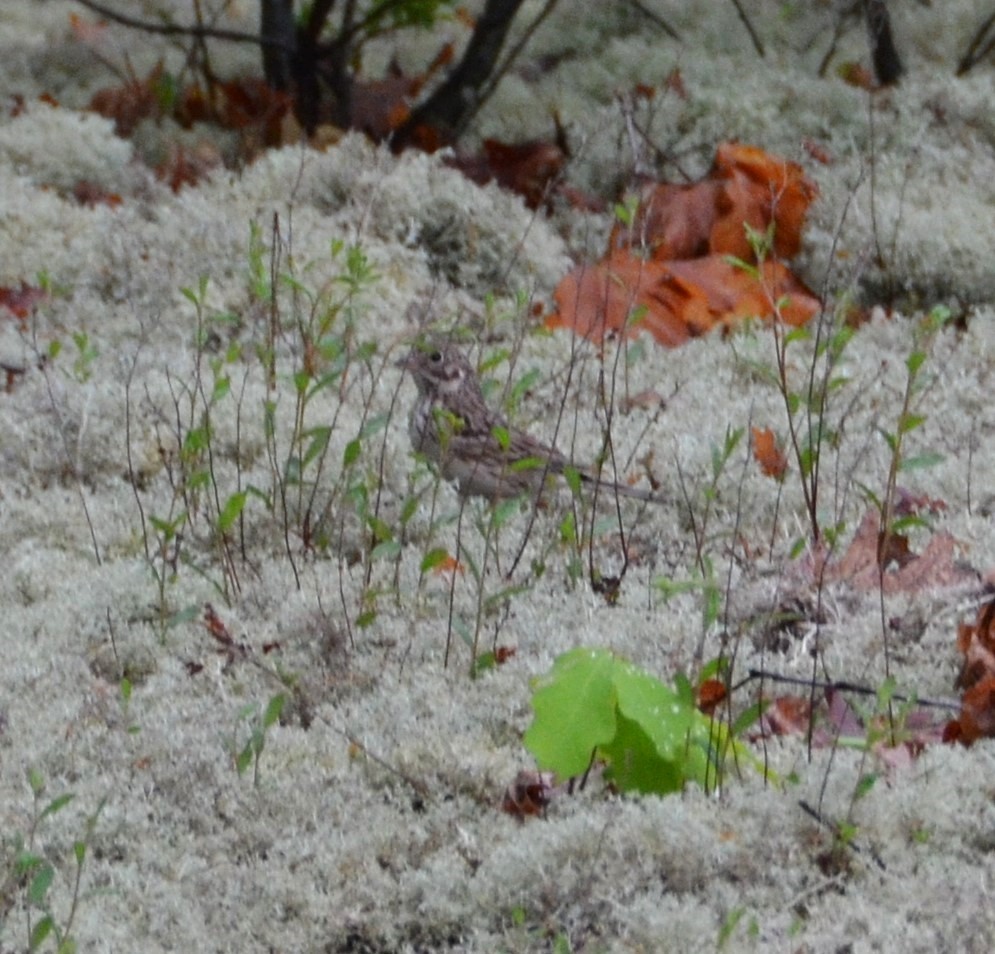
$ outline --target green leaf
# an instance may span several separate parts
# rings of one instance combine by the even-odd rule
[[[423,558],[420,565],[420,572],[425,573],[443,564],[447,559],[449,555],[447,549],[440,547],[436,547],[427,552]]]
[[[927,354],[922,351],[914,351],[906,358],[906,365],[910,378],[914,378],[921,367],[927,358]]]
[[[264,713],[262,723],[264,728],[268,728],[277,722],[280,717],[286,701],[286,694],[280,693],[271,698]]]
[[[653,585],[660,593],[662,598],[665,602],[669,601],[675,597],[683,594],[696,592],[700,589],[701,585],[700,581],[681,581],[666,577],[660,577],[653,581]]]
[[[240,516],[244,507],[247,497],[247,491],[240,491],[230,496],[226,502],[218,518],[218,526],[221,533],[227,532],[234,524]]]
[[[577,542],[577,531],[575,518],[573,512],[568,512],[560,523],[560,539],[562,544],[571,544]]]
[[[905,434],[921,426],[927,419],[924,415],[916,415],[909,413],[901,415],[898,425],[899,434]]]
[[[609,764],[605,774],[623,793],[632,791],[647,794],[665,794],[681,791],[685,781],[679,762],[662,756],[652,737],[644,729],[643,724],[619,714],[617,721],[617,731],[613,740],[599,749],[600,753],[607,757]]]
[[[727,254],[722,256],[725,263],[751,277],[759,280],[759,269],[753,264],[732,254]]]
[[[216,403],[228,395],[231,389],[231,381],[229,376],[225,375],[215,379],[212,391],[211,399],[211,403]]]
[[[238,775],[243,775],[250,766],[255,753],[255,751],[252,738],[238,754],[236,758],[236,768]]]
[[[21,851],[15,856],[13,868],[19,878],[24,878],[29,874],[37,869],[45,863],[45,859],[41,856],[28,851]]]
[[[582,478],[580,473],[574,466],[568,465],[564,468],[563,475],[565,480],[572,494],[575,498],[581,496],[581,490]]]
[[[547,462],[544,458],[537,456],[529,456],[513,461],[507,469],[513,473],[536,470],[540,470],[546,467]]]
[[[745,746],[730,738],[727,728],[696,710],[693,688],[686,677],[680,677],[673,688],[604,650],[577,649],[558,658],[549,676],[537,681],[533,701],[535,717],[523,740],[542,768],[552,770],[561,778],[584,772],[593,752],[608,761],[608,774],[622,790],[663,794],[681,789],[687,779],[706,787],[714,786],[721,777],[721,760],[731,747],[738,762],[762,771],[762,765]]]
[[[206,425],[198,428],[191,428],[185,436],[183,443],[183,452],[185,456],[192,457],[197,455],[205,449],[209,444],[209,430]]]
[[[375,608],[371,608],[360,613],[356,620],[357,628],[364,629],[370,626],[377,619],[377,612]]]
[[[614,682],[617,693],[619,710],[628,718],[638,723],[650,738],[661,757],[670,761],[685,746],[695,709],[679,699],[676,693],[653,676],[628,663],[618,662],[615,667]]]
[[[51,885],[54,878],[54,868],[49,864],[44,864],[31,880],[27,894],[29,900],[33,905],[40,906],[44,904],[45,897]]]
[[[903,534],[910,530],[915,529],[928,528],[929,524],[926,520],[919,516],[915,515],[910,515],[893,520],[888,530],[893,534]]]
[[[511,407],[517,407],[523,397],[535,384],[539,380],[541,376],[538,369],[532,369],[522,376],[514,385],[509,392],[508,403]]]
[[[393,539],[393,532],[391,527],[383,519],[370,514],[367,518],[367,523],[371,530],[377,543],[388,541]]]
[[[361,430],[359,436],[362,439],[366,439],[384,430],[389,420],[389,415],[383,413],[371,417],[365,424]]]
[[[401,551],[401,546],[399,542],[395,540],[386,540],[373,547],[370,553],[370,560],[374,561],[393,558],[397,556]]]
[[[346,447],[343,456],[343,467],[349,467],[356,462],[360,455],[362,447],[360,439],[356,438],[349,442]]]
[[[487,651],[477,656],[473,663],[470,673],[470,679],[476,679],[485,672],[496,667],[497,663],[496,654],[492,651]]]
[[[883,437],[888,445],[890,451],[894,454],[898,451],[899,443],[899,439],[897,435],[887,431],[882,428],[877,428],[878,433]]]
[[[274,437],[276,430],[276,413],[277,403],[272,400],[266,400],[263,405],[264,425],[264,436],[268,439]]]
[[[745,709],[735,720],[731,728],[731,732],[734,737],[740,735],[757,722],[771,703],[769,699],[768,701],[754,703]]]
[[[304,395],[307,391],[309,385],[313,377],[308,372],[302,371],[294,372],[293,379],[294,386],[298,395]]]
[[[29,940],[29,950],[34,951],[39,948],[54,928],[54,920],[49,914],[40,919],[32,930]]]
[[[867,795],[875,785],[878,779],[878,775],[874,773],[868,773],[861,777],[858,781],[854,794],[854,800],[859,799]]]
[[[531,587],[525,583],[506,586],[488,595],[484,601],[484,607],[486,611],[492,610],[511,600],[516,596],[529,591]]]
[[[717,945],[720,950],[724,949],[746,911],[744,907],[735,907],[725,918],[720,928]]]
[[[619,203],[615,204],[613,211],[616,218],[620,223],[628,227],[631,227],[635,219],[639,204],[638,196],[630,196],[625,199],[624,203]]]
[[[722,679],[729,673],[731,666],[729,658],[720,656],[711,659],[704,664],[698,676],[699,684],[710,679]]]
[[[198,604],[194,604],[179,610],[168,619],[166,625],[169,629],[188,623],[200,617],[203,608]]]
[[[66,793],[52,800],[45,808],[39,817],[39,820],[58,812],[75,798],[74,793]]]
[[[613,655],[605,650],[576,649],[558,657],[549,675],[539,680],[531,702],[536,716],[522,739],[526,747],[532,753],[541,769],[553,770],[560,779],[582,774],[587,768],[595,749],[610,742],[616,733],[617,721],[615,694],[612,679],[615,662]]]
[[[331,432],[330,426],[320,426],[311,429],[307,432],[307,436],[310,437],[310,441],[304,453],[301,465],[302,470],[317,458],[322,455],[327,447]]]
[[[903,458],[899,465],[899,471],[909,471],[933,467],[943,462],[945,459],[944,455],[936,453],[924,453]]]
[[[407,524],[417,511],[419,501],[416,496],[409,496],[404,501],[400,516],[400,522],[403,527]]]
[[[808,341],[811,337],[811,333],[808,328],[803,326],[791,329],[784,335],[784,346],[787,347],[797,342]]]
[[[43,791],[45,786],[44,779],[40,772],[33,768],[29,768],[27,774],[29,785],[33,793],[37,798]]]
[[[510,520],[520,509],[520,502],[519,498],[516,497],[498,502],[494,507],[492,518],[494,528],[500,528]]]

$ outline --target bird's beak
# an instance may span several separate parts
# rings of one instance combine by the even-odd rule
[[[394,366],[400,369],[410,371],[414,370],[416,358],[415,352],[409,352],[409,353],[395,362]]]

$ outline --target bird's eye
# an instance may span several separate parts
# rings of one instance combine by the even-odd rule
[[[429,359],[433,363],[440,363],[442,359],[442,355],[440,351],[436,350],[430,354]]]

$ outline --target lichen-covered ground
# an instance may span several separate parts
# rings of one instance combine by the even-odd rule
[[[70,36],[71,1],[6,0],[0,23],[0,286],[48,281],[53,292],[24,324],[0,315],[0,362],[26,369],[0,397],[0,609],[4,648],[0,700],[0,947],[26,950],[30,928],[17,852],[29,849],[56,869],[45,900],[61,926],[73,906],[75,841],[88,845],[71,928],[80,951],[343,951],[713,951],[727,930],[726,951],[990,951],[995,945],[995,748],[934,746],[900,769],[851,748],[813,750],[793,736],[772,742],[767,754],[784,785],[731,775],[719,796],[694,790],[664,799],[611,797],[599,784],[555,800],[546,818],[521,823],[498,810],[504,786],[532,762],[520,739],[530,720],[530,681],[572,646],[607,646],[666,679],[720,653],[719,625],[703,631],[700,589],[664,603],[659,578],[690,579],[715,446],[749,424],[785,430],[783,402],[757,369],[774,361],[766,329],[664,352],[646,342],[617,379],[617,396],[654,394],[614,416],[611,431],[624,472],[654,471],[669,502],[645,510],[623,501],[620,515],[635,558],[613,607],[586,582],[587,553],[562,542],[566,493],[535,516],[516,512],[485,548],[486,507],[460,501],[410,457],[404,417],[415,390],[393,365],[423,315],[467,328],[482,354],[513,353],[488,373],[498,386],[538,372],[518,396],[516,420],[585,461],[598,453],[604,413],[595,400],[598,356],[569,337],[531,334],[528,301],[544,301],[580,248],[601,249],[610,222],[561,211],[548,221],[492,187],[480,189],[426,155],[391,156],[352,136],[324,153],[288,148],[173,195],[135,157],[152,155],[173,133],[150,127],[128,142],[82,106],[114,75]],[[995,552],[993,525],[995,318],[995,124],[991,63],[954,79],[955,63],[987,10],[982,1],[893,7],[908,72],[900,87],[874,97],[816,70],[830,40],[830,5],[749,4],[768,53],[759,59],[728,0],[653,4],[682,34],[676,44],[628,5],[562,2],[481,116],[474,135],[550,136],[555,108],[576,144],[572,181],[603,190],[631,169],[630,141],[614,93],[639,82],[658,86],[650,135],[692,177],[705,172],[717,142],[736,138],[802,162],[820,187],[800,269],[812,288],[872,300],[895,288],[905,312],[862,325],[844,352],[830,414],[840,440],[825,446],[823,520],[844,522],[843,547],[888,477],[887,443],[900,411],[915,315],[939,302],[961,309],[967,320],[935,341],[911,453],[942,454],[936,466],[902,474],[902,487],[947,504],[915,549],[941,531],[955,538],[960,583],[879,596],[840,580],[823,590],[819,674],[878,687],[884,680],[884,632],[900,691],[953,699],[957,622],[972,617]],[[814,625],[770,646],[762,620],[781,604],[815,606],[812,575],[788,553],[807,525],[797,476],[778,488],[749,462],[744,440],[719,476],[704,547],[723,589],[723,619],[738,666],[809,676]],[[347,346],[347,372],[309,398],[303,426],[330,429],[326,465],[304,475],[329,538],[303,546],[297,499],[265,501],[291,452],[301,320],[340,305],[325,335]],[[159,39],[109,27],[100,56],[143,74],[162,56],[175,68],[177,52]],[[255,766],[234,767],[269,701],[289,683],[295,687]],[[227,556],[211,531],[219,503],[249,486],[243,532]],[[471,681],[467,632],[517,649],[509,662]],[[832,834],[799,807],[803,801],[855,826],[856,849],[827,864]],[[593,561],[606,575],[619,571],[618,525],[607,507],[599,512]],[[282,239],[282,284],[278,335],[259,287],[268,277],[275,214]],[[454,577],[419,570],[433,547],[455,552],[458,533],[465,569]],[[81,207],[70,192],[83,179],[122,196],[120,206]],[[341,278],[355,246],[373,271],[351,296]],[[202,623],[208,601],[238,646],[225,655]],[[214,475],[204,487],[176,490],[184,458]],[[867,57],[862,27],[844,35],[837,61]],[[252,68],[251,53],[216,48],[220,68]],[[250,30],[256,5],[242,1],[227,22]],[[209,460],[193,446],[210,407]],[[259,349],[275,353],[277,377],[267,382]],[[67,792],[74,800],[39,820],[43,806]],[[808,353],[799,345],[791,371],[802,380]],[[804,142],[818,143],[831,161],[814,162]],[[266,402],[273,406],[274,441],[263,428]],[[664,88],[678,68],[685,93]]]

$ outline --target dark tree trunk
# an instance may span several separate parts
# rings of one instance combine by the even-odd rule
[[[260,0],[260,36],[276,42],[262,46],[264,77],[270,88],[282,91],[289,89],[294,72],[294,63],[296,56],[296,31],[293,10],[293,0]]]
[[[507,33],[523,0],[487,0],[486,4],[462,59],[442,85],[421,105],[415,109],[410,117],[396,132],[393,142],[394,148],[399,149],[408,144],[419,127],[428,126],[437,131],[443,140],[453,141],[477,108],[480,90],[494,73]]]
[[[893,38],[886,0],[866,0],[865,7],[873,63],[876,77],[881,85],[891,85],[897,82],[903,72],[903,67]]]

